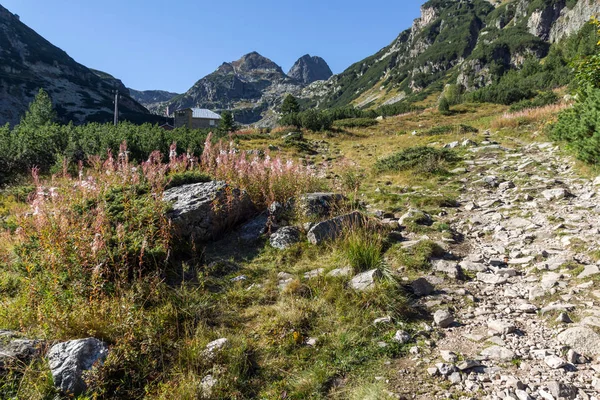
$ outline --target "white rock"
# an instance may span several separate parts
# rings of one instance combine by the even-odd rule
[[[453,324],[455,320],[454,319],[453,315],[447,310],[438,310],[433,315],[435,323],[442,328],[446,328]]]
[[[365,291],[374,288],[375,284],[375,280],[382,274],[378,269],[373,269],[368,271],[361,273],[352,278],[349,284],[351,288],[352,288],[358,291]]]
[[[567,365],[566,361],[559,357],[554,355],[552,355],[545,358],[544,361],[550,368],[554,369],[558,369],[563,367]]]
[[[400,344],[404,344],[410,341],[411,337],[411,335],[405,331],[402,330],[398,330],[395,334],[392,340]]]

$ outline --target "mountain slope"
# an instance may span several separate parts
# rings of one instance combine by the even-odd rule
[[[329,79],[333,74],[330,68],[323,58],[316,56],[311,56],[307,54],[300,58],[293,66],[287,74],[290,78],[294,79],[306,85],[310,84],[316,81]]]
[[[16,125],[39,89],[43,88],[50,94],[60,119],[64,122],[69,121],[80,123],[88,121],[112,121],[115,78],[109,76],[102,78],[91,70],[75,61],[65,52],[53,45],[24,24],[4,7],[0,6],[0,125],[7,123]],[[150,114],[144,107],[129,97],[127,93],[121,97],[121,118],[136,121],[146,121]]]
[[[165,111],[167,103],[172,99],[180,94],[171,92],[159,90],[152,90],[140,91],[132,89],[128,89],[130,94],[132,98],[141,104],[145,107],[152,113],[158,115],[163,115]]]
[[[590,16],[600,12],[600,2],[555,0],[512,0],[496,3],[496,7],[486,0],[429,0],[422,6],[420,18],[416,19],[411,27],[403,32],[389,45],[374,55],[354,64],[341,74],[334,76],[327,81],[314,83],[302,92],[302,96],[323,107],[336,107],[352,104],[359,107],[370,107],[393,104],[402,100],[415,101],[422,100],[430,94],[443,91],[444,85],[450,83],[459,85],[467,92],[492,84],[508,71],[521,68],[528,58],[541,58],[547,55],[551,44],[581,29]]]

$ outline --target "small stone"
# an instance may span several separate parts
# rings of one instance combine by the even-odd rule
[[[573,322],[569,316],[568,313],[564,312],[561,312],[558,317],[557,316],[556,322],[563,323],[571,323]]]
[[[410,341],[411,337],[412,336],[408,333],[402,330],[398,330],[395,334],[392,340],[400,344],[404,344]]]
[[[543,197],[548,201],[557,200],[563,199],[571,195],[569,191],[563,188],[555,188],[557,189],[552,189],[546,190],[542,192]]]
[[[429,367],[431,368],[427,368],[427,372],[430,376],[434,376],[438,375],[438,368],[434,367]]]
[[[545,358],[544,361],[550,368],[554,369],[558,369],[563,367],[567,365],[566,361],[561,358],[557,356],[552,355]]]
[[[334,277],[346,277],[351,275],[353,271],[351,267],[345,267],[341,268],[338,268],[331,271],[327,274],[327,276]]]
[[[478,280],[484,283],[496,285],[500,285],[508,282],[508,277],[494,274],[480,272],[476,275],[477,279]]]
[[[213,387],[217,384],[217,380],[211,375],[207,375],[202,379],[201,383],[201,387],[204,393],[209,396],[211,395]]]
[[[325,270],[323,268],[319,268],[305,273],[304,276],[305,279],[310,279],[318,277],[324,274]]]
[[[375,280],[382,274],[378,269],[373,269],[368,271],[361,273],[355,276],[349,283],[350,287],[358,291],[365,291],[374,288],[375,284]]]
[[[505,191],[509,189],[515,188],[515,184],[511,181],[504,181],[506,182],[502,182],[498,187],[501,191]]]
[[[457,367],[460,371],[464,371],[482,366],[482,364],[478,361],[468,359],[470,360],[464,360],[460,362],[456,365]]]
[[[434,287],[427,279],[423,278],[419,278],[411,283],[411,286],[413,290],[414,295],[418,297],[430,296],[429,295],[434,292]]]
[[[453,373],[457,371],[455,366],[451,364],[441,363],[437,363],[436,366],[439,372],[442,376],[448,376]]]
[[[272,235],[269,240],[271,246],[279,250],[283,250],[287,249],[300,242],[300,231],[298,228],[289,226],[281,228]]]
[[[316,338],[310,337],[306,339],[305,343],[307,346],[314,347],[317,345],[318,341]]]
[[[458,360],[458,356],[453,352],[448,350],[441,350],[440,353],[441,356],[444,361],[450,363],[454,363]]]
[[[451,383],[455,385],[463,381],[460,373],[459,372],[455,372],[449,375],[448,379]]]
[[[438,310],[433,315],[435,324],[442,328],[446,328],[453,324],[455,321],[453,315],[447,310]]]
[[[516,357],[515,353],[511,350],[501,346],[496,345],[485,349],[479,354],[491,360],[510,361]]]
[[[490,320],[487,324],[489,329],[494,332],[499,334],[504,335],[514,332],[516,330],[516,326],[510,322],[509,321],[497,320]]]
[[[391,323],[392,322],[392,318],[390,316],[386,316],[384,317],[378,318],[373,321],[374,326],[375,325]]]
[[[224,348],[228,345],[229,342],[227,338],[221,338],[211,342],[206,345],[206,348],[204,353],[207,357],[211,358],[213,357]]]

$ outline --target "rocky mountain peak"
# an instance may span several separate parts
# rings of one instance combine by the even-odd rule
[[[280,66],[275,63],[271,60],[261,55],[257,52],[252,52],[245,55],[238,60],[231,63],[231,64],[235,70],[240,72],[267,71],[274,71],[283,73]]]
[[[329,79],[333,74],[329,66],[323,58],[307,54],[298,59],[288,73],[288,76],[306,85],[310,84],[316,81]]]

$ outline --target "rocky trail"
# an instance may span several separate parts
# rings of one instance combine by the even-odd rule
[[[395,391],[405,398],[427,399],[438,398],[478,399],[600,399],[600,393],[600,270],[597,263],[600,213],[596,192],[598,182],[580,178],[573,170],[573,163],[561,157],[556,147],[549,143],[524,144],[510,150],[491,142],[471,149],[475,157],[467,162],[470,172],[464,176],[460,210],[447,221],[465,240],[459,245],[450,247],[450,252],[456,256],[454,260],[433,260],[434,274],[425,278],[437,288],[432,295],[420,298],[418,304],[427,308],[434,316],[436,328],[423,325],[423,331],[416,333],[417,345],[411,348],[409,357],[399,363]],[[464,275],[466,281],[453,279]]]

